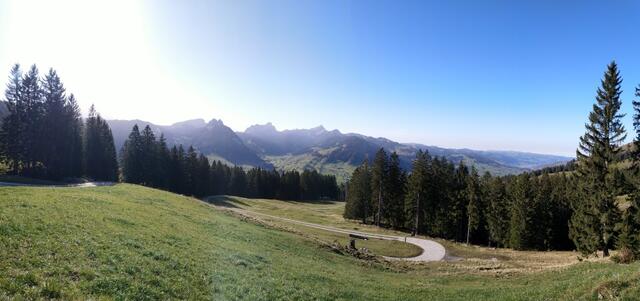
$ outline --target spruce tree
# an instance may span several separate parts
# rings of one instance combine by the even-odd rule
[[[476,168],[472,167],[470,176],[468,178],[467,186],[465,191],[467,199],[467,226],[466,243],[469,244],[472,232],[478,229],[480,222],[480,211],[481,193],[478,174]]]
[[[370,170],[366,159],[360,166],[355,169],[347,185],[347,192],[344,217],[352,219],[361,219],[363,224],[367,223],[368,218],[370,215],[371,187]]]
[[[7,104],[8,114],[4,119],[2,125],[2,129],[0,132],[0,156],[8,163],[10,171],[14,174],[19,174],[26,158],[26,135],[25,131],[26,113],[26,107],[21,94],[22,88],[22,73],[20,69],[20,65],[17,64],[12,67],[9,78],[9,82],[5,91],[5,99]]]
[[[393,152],[390,156],[388,170],[388,180],[386,181],[387,187],[386,189],[388,197],[387,206],[387,217],[390,223],[393,228],[403,228],[405,221],[405,210],[404,203],[406,180],[406,175],[400,166],[400,160],[397,153]]]
[[[106,121],[96,112],[94,104],[90,108],[89,113],[84,126],[83,149],[83,160],[84,172],[86,176],[92,179],[102,181],[118,181],[118,162],[112,133],[110,128]]]
[[[155,187],[159,187],[158,183],[155,182],[159,167],[158,163],[159,161],[159,154],[157,142],[154,134],[149,125],[146,125],[141,134],[139,163],[140,167],[141,179],[140,183],[144,185]]]
[[[423,219],[424,201],[427,197],[428,165],[429,163],[428,154],[420,150],[416,154],[416,158],[413,160],[411,172],[408,178],[406,200],[407,203],[406,208],[407,220],[411,221],[410,226],[412,230],[412,235],[417,235],[421,228],[421,220]]]
[[[387,187],[388,167],[388,156],[383,148],[380,148],[376,154],[371,169],[372,204],[375,204],[375,222],[378,227],[381,225],[383,215],[385,214],[384,210],[385,206],[385,199],[387,192],[385,188]]]
[[[615,203],[614,187],[611,182],[611,166],[619,151],[619,145],[626,139],[625,130],[620,119],[625,115],[620,112],[621,102],[620,98],[622,81],[616,63],[612,62],[608,66],[600,87],[597,91],[596,101],[589,115],[589,121],[585,126],[587,131],[580,139],[579,147],[577,151],[578,165],[578,174],[582,183],[585,198],[577,202],[571,221],[571,236],[579,251],[585,255],[595,253],[599,248],[605,257],[609,255],[609,250],[614,240],[615,226],[619,219],[619,211]]]
[[[629,207],[624,212],[620,223],[617,228],[619,232],[616,243],[616,247],[620,250],[621,254],[628,256],[623,260],[628,262],[640,259],[640,210],[639,212],[640,204],[640,192],[635,192],[630,196]]]
[[[532,239],[534,232],[532,219],[534,215],[533,201],[534,195],[531,182],[531,176],[526,173],[516,177],[510,188],[510,193],[512,197],[511,203],[512,203],[511,209],[509,239],[509,246],[514,249],[519,250],[531,249],[533,244]]]
[[[143,166],[142,139],[137,123],[133,128],[128,138],[124,144],[121,152],[122,172],[124,181],[130,183],[139,184],[143,184],[144,180]]]
[[[493,177],[489,182],[487,187],[488,191],[487,196],[489,207],[487,211],[487,224],[491,241],[495,242],[499,246],[504,246],[508,244],[509,216],[509,204],[505,185],[502,179],[498,177]]]

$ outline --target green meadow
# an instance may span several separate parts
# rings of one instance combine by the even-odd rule
[[[109,187],[79,188],[0,187],[0,300],[76,299],[125,300],[188,299],[193,300],[581,300],[613,299],[634,300],[640,296],[640,264],[618,265],[604,260],[579,263],[567,260],[574,255],[562,253],[505,251],[501,258],[488,260],[476,255],[494,252],[485,248],[473,248],[445,242],[446,247],[469,257],[461,261],[414,264],[359,259],[331,248],[323,242],[322,234],[304,233],[303,229],[288,231],[274,224],[232,214],[196,199],[133,185],[121,184]],[[559,257],[558,264],[529,269],[516,269],[516,264],[509,265],[510,257],[529,258],[518,265],[534,265],[533,261]],[[323,210],[323,204],[302,205],[303,210]],[[327,212],[335,214],[340,204],[324,204]]]

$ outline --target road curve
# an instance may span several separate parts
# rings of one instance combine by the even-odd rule
[[[257,215],[280,220],[291,223],[306,226],[312,228],[338,233],[347,234],[352,234],[369,238],[389,240],[401,241],[415,245],[421,248],[423,251],[419,256],[404,258],[383,256],[385,259],[392,260],[400,260],[416,262],[423,262],[440,261],[444,259],[446,254],[445,248],[440,244],[434,241],[430,240],[407,236],[405,237],[379,234],[375,234],[357,231],[344,229],[323,225],[305,222],[267,214],[235,208],[224,207],[225,209],[234,211],[244,215]]]

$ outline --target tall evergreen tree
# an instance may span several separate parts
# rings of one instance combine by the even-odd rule
[[[608,66],[600,87],[597,91],[596,101],[589,115],[589,121],[586,125],[586,133],[580,139],[580,145],[577,151],[578,163],[578,173],[583,184],[585,198],[575,204],[576,208],[571,220],[571,236],[579,250],[584,254],[594,254],[599,248],[605,257],[609,255],[609,250],[614,240],[615,226],[619,219],[619,212],[615,202],[614,188],[611,184],[611,167],[619,150],[619,145],[626,139],[625,130],[620,119],[625,115],[619,112],[621,105],[621,78],[616,63],[612,62]]]
[[[141,134],[140,141],[139,161],[141,177],[141,184],[159,188],[159,183],[155,182],[156,178],[155,174],[158,174],[160,165],[159,164],[159,146],[156,140],[155,135],[149,125],[146,125]]]
[[[118,181],[118,162],[112,133],[110,128],[106,121],[96,112],[94,104],[90,108],[88,117],[85,121],[83,143],[83,163],[85,175],[95,180],[110,181]]]
[[[509,204],[505,185],[502,179],[498,177],[493,177],[488,184],[488,190],[487,197],[488,201],[487,220],[487,224],[491,241],[495,242],[499,246],[504,246],[508,244],[508,240],[509,222],[510,218],[509,213]]]
[[[467,204],[467,228],[466,243],[469,244],[472,232],[476,231],[480,223],[481,190],[480,189],[479,177],[475,168],[476,167],[472,167],[471,173],[468,179],[466,190]]]
[[[81,141],[81,118],[80,113],[74,98],[67,98],[65,89],[60,78],[54,70],[51,68],[42,81],[43,107],[43,114],[38,147],[42,153],[41,162],[48,178],[55,179],[61,179],[67,177],[77,177],[81,176],[81,163],[82,157],[80,152],[82,148]]]
[[[381,225],[382,219],[385,213],[384,211],[385,205],[385,198],[387,193],[386,189],[387,185],[388,167],[388,158],[387,154],[383,148],[380,148],[376,154],[371,169],[372,204],[375,204],[375,222],[378,227]]]
[[[122,173],[124,181],[129,183],[140,184],[144,184],[143,159],[143,154],[142,137],[136,123],[133,128],[128,138],[125,142],[121,151]]]
[[[361,219],[362,223],[366,223],[370,215],[371,205],[370,206],[371,196],[371,177],[368,162],[365,160],[360,166],[355,169],[347,185],[347,192],[344,217],[352,219]]]
[[[418,235],[420,228],[422,219],[424,218],[422,212],[424,209],[424,204],[427,197],[428,165],[429,163],[428,154],[419,150],[416,154],[416,158],[413,160],[411,172],[408,178],[406,200],[407,203],[406,208],[407,220],[411,221],[410,227],[412,228],[412,235]]]
[[[3,121],[0,136],[1,157],[7,162],[12,173],[19,174],[26,159],[26,134],[25,129],[26,117],[26,107],[25,102],[21,94],[22,90],[22,73],[18,64],[12,67],[9,78],[9,82],[5,91],[5,99],[7,103],[8,114]]]
[[[630,198],[629,207],[624,212],[620,223],[618,226],[619,235],[616,242],[616,247],[620,250],[622,254],[626,253],[632,256],[626,260],[629,261],[640,259],[640,235],[639,231],[640,227],[640,192],[634,192]]]
[[[514,249],[521,250],[532,248],[533,224],[533,217],[534,213],[533,202],[534,193],[532,189],[531,180],[531,176],[525,173],[516,177],[510,188],[510,193],[512,197],[511,204],[510,229],[509,246]]]
[[[386,189],[388,197],[386,208],[386,215],[392,228],[403,228],[405,221],[405,209],[404,204],[406,180],[406,175],[400,166],[400,161],[398,153],[394,152],[390,155],[388,167],[388,180],[386,181],[387,187]]]

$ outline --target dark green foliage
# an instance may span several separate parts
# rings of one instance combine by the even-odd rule
[[[143,166],[144,157],[148,154],[143,153],[142,138],[138,126],[135,124],[130,134],[121,151],[121,157],[122,175],[125,182],[137,184],[144,184],[145,182]]]
[[[571,236],[580,252],[586,255],[593,254],[598,250],[602,250],[604,256],[608,256],[608,251],[614,241],[615,231],[615,225],[619,219],[619,211],[615,203],[615,192],[611,167],[619,151],[619,147],[626,137],[625,130],[621,120],[624,115],[619,112],[621,105],[620,97],[622,80],[616,65],[613,61],[608,67],[601,85],[597,92],[596,101],[589,115],[589,121],[585,126],[587,131],[580,139],[580,144],[577,153],[579,174],[583,191],[583,197],[574,204],[575,211],[571,220]]]
[[[388,156],[384,149],[381,148],[376,154],[371,167],[371,186],[372,192],[371,194],[373,207],[375,214],[375,225],[380,226],[384,215],[386,214],[385,210],[385,199],[387,195],[386,187],[388,186]]]
[[[345,218],[354,219],[361,219],[363,223],[367,223],[368,219],[371,215],[371,176],[369,166],[366,160],[363,164],[356,168],[347,184],[346,193],[346,200],[344,216]]]
[[[85,123],[84,130],[84,156],[83,163],[86,176],[95,180],[114,181],[118,181],[118,165],[115,147],[111,130],[105,120],[95,111],[95,107],[92,105]]]
[[[404,199],[405,197],[406,175],[400,166],[400,160],[397,153],[393,152],[390,157],[389,160],[387,183],[387,201],[385,211],[385,217],[389,222],[390,226],[394,228],[403,228],[405,225],[405,214]]]
[[[20,70],[19,65],[15,65],[11,71],[10,79],[5,92],[9,114],[4,120],[0,134],[0,156],[10,168],[10,172],[16,175],[58,180],[80,177],[86,175],[92,178],[104,180],[117,180],[117,165],[112,137],[108,125],[91,111],[84,129],[79,107],[73,94],[67,95],[63,83],[55,70],[51,69],[42,79],[39,75],[38,70],[34,65],[24,76]],[[91,165],[87,167],[87,160]]]
[[[486,197],[488,201],[487,220],[487,224],[490,240],[500,246],[504,246],[508,245],[509,233],[510,212],[511,204],[508,199],[505,183],[502,178],[496,177],[492,177],[487,184],[486,193]]]
[[[465,194],[467,198],[467,228],[466,243],[469,244],[470,240],[471,233],[475,231],[479,228],[481,221],[481,214],[480,210],[481,206],[481,193],[479,179],[476,169],[472,167],[471,173],[467,179],[467,184]]]
[[[158,140],[148,125],[141,133],[135,124],[128,138],[125,142],[121,153],[122,173],[124,182],[139,184],[164,189],[178,193],[200,197],[210,195],[230,194],[240,196],[262,198],[278,198],[288,200],[294,200],[337,199],[339,195],[338,187],[334,176],[320,174],[316,171],[306,171],[302,173],[295,171],[279,172],[275,170],[268,170],[260,168],[253,168],[247,171],[239,166],[230,167],[218,161],[211,162],[191,145],[186,152],[182,145],[174,146],[169,150],[162,134]]]
[[[373,168],[366,161],[355,170],[346,186],[346,202],[344,216],[351,219],[361,219],[363,223],[373,222],[377,224],[377,193],[383,195],[381,226],[388,226],[431,236],[478,244],[487,244],[526,250],[573,249],[573,243],[568,237],[568,221],[572,212],[569,204],[579,197],[575,195],[576,181],[562,174],[526,173],[519,176],[493,177],[487,173],[480,178],[474,168],[469,170],[462,162],[457,168],[444,158],[432,157],[421,151],[417,153],[409,175],[404,175],[404,171],[396,168],[393,152],[386,161],[382,161],[384,151],[378,151],[378,168],[385,167],[385,172],[374,177]],[[402,195],[403,201],[400,207],[395,201],[395,195]],[[384,184],[381,190],[376,185],[381,179]]]
[[[39,149],[42,153],[42,164],[46,177],[52,179],[61,179],[69,177],[78,177],[82,175],[81,163],[82,161],[81,151],[82,147],[81,130],[81,118],[79,110],[73,96],[67,97],[65,93],[65,89],[55,70],[51,69],[42,81],[43,109],[42,126]]]
[[[617,228],[619,232],[616,243],[616,247],[624,253],[628,253],[630,255],[626,259],[627,262],[640,259],[640,232],[638,231],[640,228],[640,193],[633,193],[630,198],[629,207],[624,212],[620,223]]]
[[[423,223],[424,215],[424,208],[428,194],[427,192],[428,188],[429,168],[431,159],[427,153],[419,150],[412,164],[412,173],[408,176],[405,210],[406,217],[405,218],[409,223],[408,227],[411,229],[414,235],[418,233]]]

